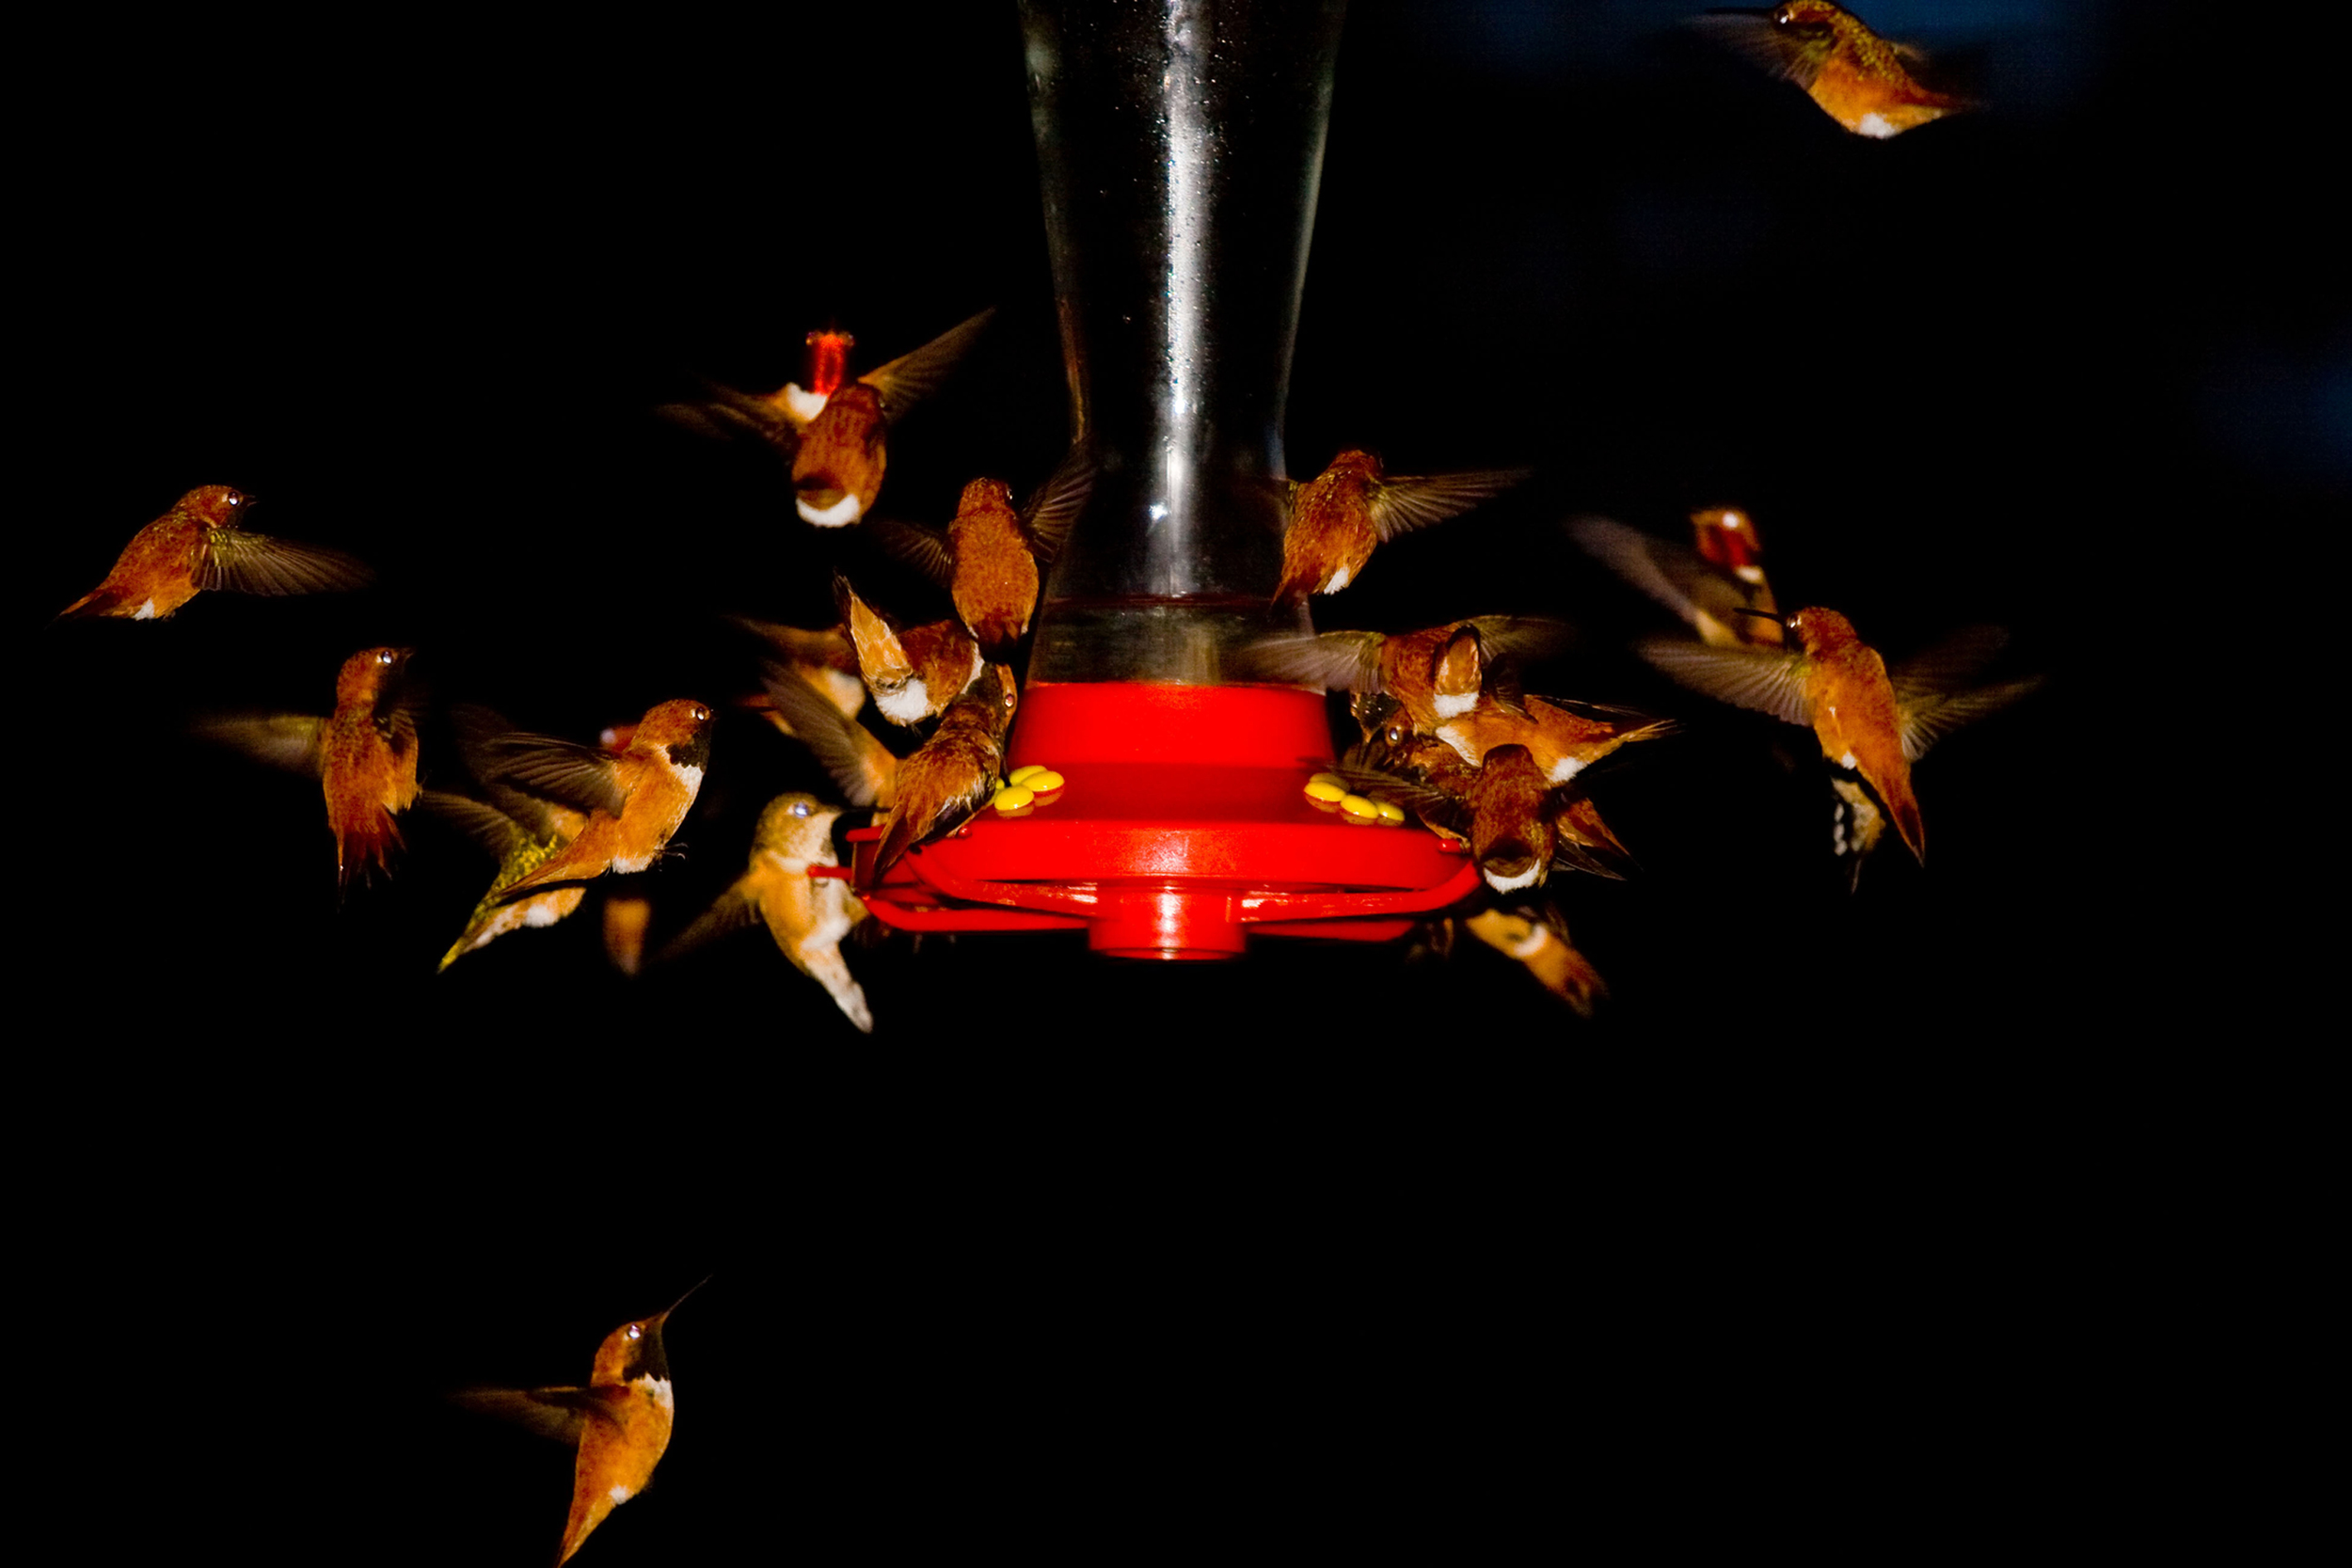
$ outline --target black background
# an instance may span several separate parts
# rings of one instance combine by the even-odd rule
[[[714,610],[818,625],[833,549],[791,519],[782,470],[763,451],[702,445],[648,416],[702,374],[761,388],[799,374],[803,332],[837,321],[873,364],[994,303],[999,319],[960,375],[893,442],[893,506],[940,518],[973,472],[1034,484],[1058,455],[1066,416],[1013,20],[712,14],[458,22],[406,12],[285,35],[220,24],[75,40],[51,55],[31,166],[18,563],[6,582],[18,657],[20,1224],[58,1402],[57,1463],[117,1498],[84,1528],[279,1560],[531,1561],[559,1532],[566,1459],[437,1405],[448,1386],[577,1380],[604,1332],[719,1271],[673,1325],[684,1420],[658,1487],[599,1532],[590,1560],[690,1560],[707,1551],[1014,1542],[1042,1552],[1221,1538],[1256,1500],[1392,1536],[1436,1513],[1453,1545],[1557,1486],[1577,1412],[1608,1411],[1611,1485],[1708,1453],[1671,1410],[1832,1409],[1851,1424],[2112,1402],[2119,1351],[2093,1321],[2175,1164],[2143,1157],[2176,1064],[2145,1053],[2147,1010],[2224,989],[2202,936],[2133,878],[2214,828],[2145,829],[2148,650],[2188,647],[2230,531],[2341,514],[2346,313],[2298,160],[2249,87],[2217,87],[2182,8],[1954,7],[1943,42],[1981,59],[1995,109],[1878,145],[1844,135],[1797,94],[1667,34],[1673,7],[1358,8],[1345,39],[1290,401],[1293,469],[1368,443],[1402,471],[1533,462],[1521,493],[1383,554],[1322,623],[1405,627],[1492,610],[1568,615],[1586,637],[1541,687],[1684,715],[1692,733],[1596,786],[1645,874],[1562,895],[1614,997],[1587,1025],[1493,956],[1268,943],[1229,967],[1098,965],[1062,938],[853,951],[880,1026],[865,1039],[755,935],[629,983],[605,966],[589,916],[430,971],[489,874],[462,842],[416,818],[402,875],[338,905],[317,792],[183,736],[205,710],[326,710],[342,657],[373,642],[412,643],[435,691],[578,736],[675,695],[738,696],[751,671]],[[1756,515],[1783,604],[1832,604],[1895,657],[1968,622],[2006,624],[2045,692],[1938,748],[1918,779],[1934,859],[1883,853],[1850,898],[1829,856],[1819,780],[1773,762],[1772,726],[1687,699],[1619,651],[1658,618],[1565,542],[1560,518],[1597,510],[1664,534],[1716,499]],[[183,489],[211,482],[261,496],[255,527],[361,553],[385,578],[363,597],[199,600],[167,624],[42,626]],[[734,875],[760,802],[818,777],[784,740],[730,715],[681,861],[653,876],[658,941]],[[2026,1439],[2025,1475],[2065,1442]]]

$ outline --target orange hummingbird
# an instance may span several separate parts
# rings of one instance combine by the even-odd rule
[[[749,868],[711,907],[666,947],[664,958],[675,957],[755,920],[764,923],[777,946],[796,968],[823,987],[854,1027],[870,1034],[873,1020],[864,993],[841,956],[840,942],[866,913],[843,879],[810,878],[810,866],[839,864],[830,833],[842,810],[803,793],[779,795],[765,808],[755,829]]]
[[[1575,518],[1567,527],[1578,544],[1634,587],[1678,615],[1710,646],[1785,646],[1774,600],[1761,563],[1762,547],[1753,519],[1738,508],[1717,507],[1691,513],[1696,549],[1688,548],[1598,516]]]
[[[1338,593],[1356,578],[1377,546],[1400,534],[1453,517],[1524,479],[1531,470],[1523,468],[1473,471],[1422,477],[1386,475],[1378,456],[1354,449],[1340,452],[1316,479],[1289,486],[1282,571],[1272,600],[1277,606],[1302,604],[1309,595]]]
[[[1552,620],[1496,615],[1472,618],[1395,636],[1368,631],[1343,631],[1262,639],[1249,646],[1244,660],[1250,673],[1276,680],[1302,682],[1391,699],[1411,727],[1425,734],[1441,722],[1471,711],[1481,692],[1493,685],[1495,700],[1517,711],[1517,683],[1496,677],[1518,661],[1546,656],[1568,641],[1568,627]]]
[[[863,676],[883,716],[902,727],[915,725],[940,714],[980,675],[985,662],[977,642],[959,621],[947,619],[899,631],[888,618],[864,602],[842,576],[835,574],[834,594]]]
[[[416,688],[405,678],[411,649],[381,646],[354,653],[338,671],[335,711],[326,719],[302,714],[210,720],[199,727],[208,737],[237,747],[262,761],[319,777],[336,846],[340,888],[379,870],[389,871],[391,858],[403,843],[393,817],[414,804],[420,794],[415,711],[421,701]]]
[[[1002,659],[1026,631],[1040,594],[1041,565],[1050,563],[1090,492],[1095,469],[1082,450],[1075,450],[1016,515],[1009,486],[1003,481],[982,477],[967,483],[946,533],[887,518],[876,524],[883,546],[948,590],[959,616],[989,660]]]
[[[510,733],[486,744],[495,772],[506,782],[564,802],[587,814],[578,835],[548,861],[494,894],[501,902],[513,902],[552,886],[587,881],[609,872],[634,873],[651,866],[683,821],[699,792],[708,757],[714,714],[707,705],[688,698],[658,704],[634,727],[618,755],[548,736]]]
[[[1483,697],[1470,712],[1439,722],[1434,733],[1470,764],[1482,767],[1491,749],[1505,745],[1524,746],[1549,784],[1565,784],[1584,768],[1628,743],[1654,739],[1674,732],[1677,726],[1670,720],[1656,720],[1626,708],[1534,697],[1525,697],[1522,711],[1508,710],[1489,697]]]
[[[749,434],[777,448],[789,460],[799,515],[814,525],[834,528],[857,522],[878,495],[886,464],[886,429],[938,386],[976,341],[994,312],[982,311],[914,351],[851,380],[847,378],[849,353],[856,341],[848,333],[827,330],[808,334],[810,387],[790,383],[771,393],[752,395],[707,382],[705,401],[665,405],[660,413],[685,427],[708,436]]]
[[[1593,1018],[1597,1003],[1609,994],[1597,969],[1570,942],[1565,925],[1555,907],[1547,902],[1534,911],[1488,909],[1461,922],[1472,935],[1525,966],[1537,982],[1585,1019]]]
[[[459,1391],[453,1398],[470,1408],[508,1419],[577,1449],[572,1500],[556,1567],[561,1568],[611,1513],[644,1490],[669,1445],[674,1424],[675,1398],[662,1334],[664,1323],[687,1297],[682,1296],[663,1311],[616,1327],[597,1347],[588,1386],[525,1389],[477,1388]]]
[[[113,618],[153,621],[167,618],[200,591],[222,589],[262,596],[357,589],[372,581],[373,572],[362,562],[342,552],[250,532],[240,527],[240,516],[254,503],[249,496],[225,485],[206,485],[186,492],[167,514],[135,534],[101,585],[59,612],[56,619]]]
[[[1861,641],[1847,618],[1834,610],[1810,606],[1788,616],[1784,624],[1798,644],[1796,652],[1708,647],[1655,638],[1637,644],[1637,651],[1669,676],[1701,693],[1813,729],[1826,759],[1865,784],[1915,857],[1924,863],[1924,829],[1910,776],[1910,766],[1942,735],[2035,689],[2038,677],[1969,691],[1958,688],[1999,649],[2005,635],[1991,627],[1963,633],[1890,674],[1881,655]]]
[[[954,828],[988,801],[1003,765],[1003,741],[1017,705],[1017,691],[1010,668],[997,663],[949,706],[932,736],[897,766],[895,779],[896,806],[873,863],[872,879],[878,883],[909,848]]]
[[[1972,102],[1929,89],[1915,79],[1911,70],[1926,65],[1919,52],[1880,38],[1850,12],[1827,0],[1789,0],[1767,12],[1720,12],[1693,19],[1692,25],[1723,41],[1761,67],[1802,87],[1822,110],[1851,134],[1883,139],[1952,113],[1976,107]]]

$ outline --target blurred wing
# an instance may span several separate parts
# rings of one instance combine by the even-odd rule
[[[776,708],[843,792],[850,804],[861,806],[887,806],[893,803],[898,760],[861,724],[848,718],[787,667],[769,661],[763,668],[762,682]]]
[[[1969,684],[2005,647],[2010,636],[2004,627],[1979,625],[1958,631],[1889,670],[1889,678],[1899,703],[1954,691]]]
[[[1721,12],[1693,17],[1685,24],[1694,32],[1720,44],[1763,71],[1810,88],[1828,55],[1828,39],[1809,33],[1797,33],[1775,25],[1766,13]]]
[[[628,799],[612,756],[603,751],[555,737],[511,731],[485,741],[479,752],[491,776],[584,811],[601,811],[617,818]]]
[[[1420,477],[1392,477],[1380,482],[1372,492],[1369,517],[1377,539],[1384,543],[1400,534],[1455,516],[1528,477],[1532,469],[1515,468]]]
[[[1371,695],[1382,692],[1379,654],[1386,638],[1373,631],[1339,631],[1330,633],[1292,635],[1263,639],[1247,646],[1240,660],[1246,673],[1272,680],[1318,686],[1327,689],[1347,689]]]
[[[449,1396],[453,1402],[472,1410],[517,1424],[553,1440],[577,1448],[588,1421],[595,1417],[612,1418],[610,1410],[592,1389],[577,1388],[506,1389],[502,1388],[468,1388],[455,1391]]]
[[[1566,528],[1577,544],[1636,589],[1666,608],[1686,623],[1696,624],[1704,609],[1693,596],[1699,585],[1714,579],[1695,551],[1600,516],[1585,516],[1573,519]],[[1721,619],[1721,610],[1707,610]]]
[[[513,724],[497,711],[479,705],[462,704],[452,705],[449,715],[463,762],[469,771],[488,795],[495,808],[515,821],[532,839],[543,841],[560,835],[568,838],[576,825],[558,824],[554,809],[546,801],[498,779],[488,749],[490,743],[515,732]]]
[[[894,423],[912,406],[935,389],[984,330],[995,311],[991,307],[912,352],[857,378],[880,393],[886,420]]]
[[[798,448],[798,426],[789,414],[775,402],[697,376],[705,395],[702,399],[658,405],[656,416],[692,434],[714,439],[755,438],[777,446],[788,456]]]
[[[215,718],[199,721],[192,731],[201,738],[235,749],[264,764],[294,772],[317,776],[322,770],[321,745],[326,720],[313,716],[281,714]]]
[[[1083,508],[1094,483],[1095,467],[1090,451],[1082,446],[1073,447],[1057,470],[1030,500],[1020,517],[1033,552],[1040,563],[1050,563],[1066,540],[1070,527]]]
[[[222,589],[252,594],[272,596],[356,590],[373,581],[373,570],[356,558],[333,549],[281,540],[231,528],[207,529],[199,552],[196,578],[199,589]]]
[[[1810,727],[1813,720],[1804,689],[1802,655],[1735,647],[1712,647],[1678,640],[1645,639],[1634,644],[1637,653],[1677,683],[1720,701],[1763,712],[1791,723]]]
[[[2035,676],[1970,691],[1932,695],[1915,702],[1899,701],[1903,751],[1907,761],[1916,761],[1937,740],[1949,732],[2017,701],[2043,684],[2043,677]]]
[[[654,959],[658,963],[669,962],[730,933],[756,923],[758,910],[740,883],[725,891],[714,904],[662,947]]]
[[[942,588],[952,588],[955,560],[946,536],[939,531],[892,518],[868,518],[868,527],[886,553],[928,577]]]
[[[419,804],[453,826],[501,863],[532,837],[509,814],[492,805],[446,791],[425,789],[419,797]]]

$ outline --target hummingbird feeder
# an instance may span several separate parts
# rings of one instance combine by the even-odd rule
[[[1332,752],[1322,691],[1230,679],[1252,641],[1310,630],[1303,608],[1270,605],[1281,557],[1282,423],[1343,7],[1167,0],[1119,8],[1073,0],[1023,6],[1030,96],[1075,439],[1091,447],[1097,479],[1044,587],[1030,662],[1009,739],[1008,766],[1049,765],[1068,781],[1050,807],[1015,819],[983,812],[963,832],[907,854],[862,898],[886,926],[920,931],[1087,929],[1093,951],[1137,958],[1205,958],[1239,956],[1248,933],[1388,941],[1481,884],[1474,861],[1436,834],[1358,824],[1310,800],[1302,786]],[[851,832],[857,880],[868,881],[881,830]]]

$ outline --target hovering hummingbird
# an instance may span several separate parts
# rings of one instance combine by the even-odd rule
[[[490,748],[514,731],[503,716],[472,705],[455,705],[449,712],[461,758],[489,799],[486,802],[441,791],[426,791],[421,803],[464,832],[498,862],[498,874],[472,911],[463,931],[442,958],[437,968],[444,970],[461,957],[515,929],[552,926],[577,911],[585,897],[585,888],[576,883],[556,887],[510,903],[501,896],[507,887],[548,863],[577,836],[588,818],[586,812],[519,790],[498,777],[499,761]]]
[[[1481,941],[1522,964],[1538,983],[1587,1020],[1595,1016],[1597,1003],[1607,997],[1607,989],[1597,968],[1570,941],[1565,922],[1556,908],[1547,902],[1535,907],[1488,909],[1461,921],[1465,928]]]
[[[206,485],[186,492],[165,515],[144,527],[124,548],[111,571],[97,588],[60,611],[56,619],[112,618],[153,620],[166,619],[200,591],[221,589],[260,595],[280,595],[357,589],[372,581],[373,572],[362,562],[341,552],[249,532],[239,525],[243,514],[254,503],[249,496],[225,485]]]
[[[951,618],[902,630],[859,597],[844,577],[835,574],[834,592],[862,674],[883,716],[902,727],[915,725],[940,714],[980,675],[985,662],[978,644],[963,626]]]
[[[945,533],[895,520],[881,519],[875,524],[884,547],[948,590],[959,616],[988,659],[1002,659],[1026,631],[1039,598],[1041,565],[1050,563],[1090,492],[1095,469],[1083,449],[1076,448],[1016,515],[1008,483],[989,477],[972,480],[964,488],[956,514]]]
[[[1255,675],[1390,698],[1409,727],[1425,734],[1476,707],[1480,691],[1492,689],[1494,700],[1512,710],[1519,710],[1516,682],[1496,677],[1518,662],[1549,655],[1568,641],[1568,628],[1561,623],[1534,618],[1486,615],[1391,637],[1368,630],[1263,638],[1248,647],[1245,666]]]
[[[809,333],[810,387],[788,383],[771,394],[747,394],[708,383],[707,401],[665,406],[660,412],[679,424],[706,435],[753,434],[780,450],[790,460],[797,512],[817,526],[836,527],[857,522],[878,495],[886,464],[886,429],[937,387],[972,345],[994,312],[980,312],[914,351],[851,380],[845,376],[853,337],[833,330]]]
[[[1910,779],[1910,766],[1942,735],[2020,697],[2040,684],[2038,677],[1968,691],[1959,688],[1998,651],[2006,637],[1995,628],[1981,628],[1955,637],[1890,675],[1880,653],[1862,642],[1849,620],[1836,611],[1810,606],[1786,618],[1786,627],[1798,643],[1795,652],[1708,647],[1656,638],[1637,644],[1637,651],[1669,676],[1701,693],[1813,729],[1826,759],[1865,784],[1915,857],[1924,863],[1924,828]]]
[[[1377,456],[1359,449],[1341,451],[1323,472],[1309,482],[1290,485],[1282,571],[1272,600],[1277,606],[1302,604],[1310,594],[1336,594],[1356,579],[1376,546],[1402,533],[1455,516],[1524,479],[1532,470],[1521,468],[1472,471],[1423,477],[1387,476]]]
[[[1657,720],[1626,708],[1534,697],[1525,697],[1522,711],[1509,710],[1489,698],[1484,698],[1469,713],[1439,722],[1434,734],[1473,766],[1482,766],[1492,748],[1506,745],[1524,746],[1549,784],[1565,784],[1585,768],[1628,743],[1659,738],[1677,728],[1671,720]]]
[[[1827,0],[1789,0],[1766,12],[1718,12],[1693,19],[1692,25],[1727,44],[1757,65],[1803,87],[1820,108],[1851,134],[1883,139],[1952,113],[1977,107],[1971,101],[1928,89],[1911,72],[1926,64],[1919,52],[1880,38],[1851,13]]]
[[[577,1449],[572,1500],[556,1568],[568,1560],[613,1509],[644,1491],[670,1443],[675,1402],[662,1336],[665,1322],[699,1285],[660,1313],[621,1325],[606,1337],[596,1351],[588,1386],[525,1389],[477,1388],[459,1391],[453,1398],[470,1408],[511,1420]]]
[[[1631,585],[1678,615],[1710,646],[1784,646],[1784,638],[1774,600],[1761,562],[1762,548],[1752,518],[1737,508],[1709,508],[1691,513],[1695,548],[1685,547],[1598,516],[1575,518],[1567,527],[1576,542]]]
[[[682,823],[700,788],[708,756],[713,715],[708,706],[688,698],[658,704],[634,726],[618,755],[548,736],[511,734],[485,744],[493,769],[503,781],[564,802],[587,814],[578,835],[544,863],[506,884],[494,896],[508,903],[561,883],[583,882],[610,872],[636,873],[651,865]]]
[[[883,746],[864,725],[841,714],[787,671],[771,664],[763,673],[764,683],[776,710],[795,736],[807,746],[852,806],[888,808],[894,803],[899,759]]]
[[[764,810],[756,825],[748,870],[709,909],[668,945],[664,958],[676,956],[755,921],[763,922],[781,951],[803,974],[822,985],[850,1022],[862,1032],[872,1032],[872,1017],[864,994],[841,956],[840,942],[866,913],[843,879],[810,878],[811,865],[838,865],[830,832],[841,811],[802,792],[777,796]]]
[[[338,673],[332,716],[281,715],[208,720],[199,727],[207,737],[236,747],[262,761],[320,779],[329,825],[336,840],[339,886],[344,889],[375,870],[387,870],[403,841],[393,818],[415,803],[420,794],[415,711],[421,701],[418,689],[404,678],[413,650],[398,647],[362,649],[344,661]]]
[[[988,800],[1002,768],[1004,738],[1017,705],[1017,692],[1010,668],[994,664],[948,707],[932,737],[898,764],[894,786],[896,802],[888,828],[878,847],[871,879],[878,883],[909,848],[954,828]]]

